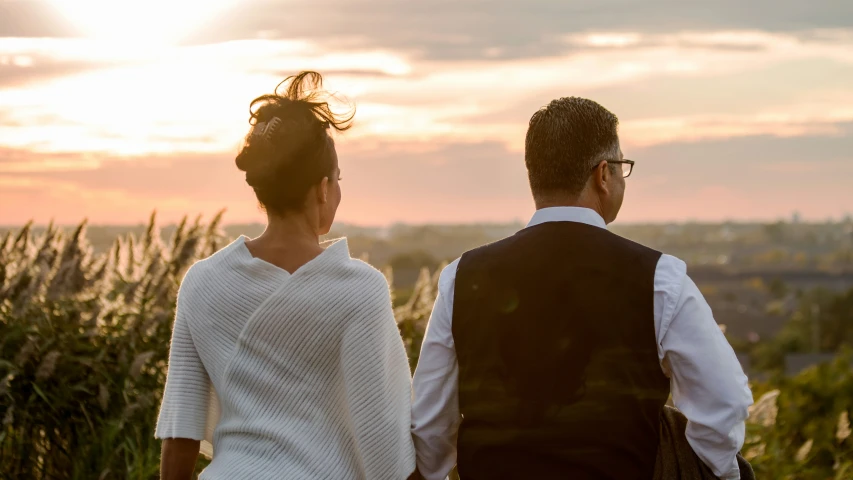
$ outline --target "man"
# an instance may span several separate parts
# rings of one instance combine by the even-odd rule
[[[752,401],[747,379],[698,288],[686,273],[686,263],[607,232],[606,225],[616,219],[634,162],[623,158],[617,133],[617,117],[592,100],[574,97],[554,100],[532,116],[526,138],[525,161],[537,210],[526,228],[504,240],[468,252],[441,272],[438,294],[414,378],[413,431],[420,473],[428,480],[444,479],[455,464],[462,479],[609,479],[652,478],[659,439],[659,415],[671,391],[674,404],[687,418],[686,437],[695,454],[720,478],[739,479],[736,455],[743,443],[747,413]]]

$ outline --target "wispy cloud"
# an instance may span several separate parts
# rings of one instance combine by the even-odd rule
[[[396,52],[376,50],[327,51],[307,41],[248,40],[159,50],[126,51],[116,46],[74,40],[63,46],[26,39],[0,41],[0,52],[20,63],[38,65],[32,52],[56,52],[57,61],[75,61],[85,52],[106,67],[99,70],[58,77],[49,82],[14,89],[0,101],[0,111],[14,123],[0,127],[0,144],[39,151],[98,151],[128,155],[161,154],[171,152],[221,152],[234,150],[246,125],[246,105],[255,95],[270,91],[284,73],[307,67],[330,72],[330,87],[343,92],[360,104],[359,127],[351,133],[356,138],[387,136],[401,140],[500,141],[518,150],[526,119],[536,106],[530,99],[537,92],[575,92],[629,85],[655,78],[689,79],[712,76],[730,78],[771,69],[781,64],[815,58],[828,62],[825,66],[853,64],[853,46],[843,32],[816,34],[805,40],[793,35],[743,31],[658,34],[589,33],[568,40],[584,47],[558,57],[458,63],[419,61]],[[763,105],[750,111],[726,116],[692,112],[661,118],[653,112],[625,123],[625,139],[638,145],[736,135],[770,134],[784,136],[834,132],[832,123],[849,121],[853,107],[853,89],[844,89],[819,102]],[[491,121],[490,117],[516,102],[528,102],[525,114]],[[51,115],[59,122],[36,122]]]
[[[81,34],[80,30],[66,20],[48,0],[0,0],[0,37],[72,37]]]
[[[824,1],[805,3],[798,0],[719,0],[712,2],[673,2],[665,0],[650,0],[639,2],[588,0],[525,0],[402,2],[391,0],[319,0],[306,4],[273,0],[247,0],[217,20],[212,21],[193,38],[193,42],[214,43],[235,38],[305,38],[329,48],[339,49],[372,47],[393,48],[424,60],[465,62],[475,60],[503,61],[512,59],[557,56],[566,53],[566,45],[559,40],[567,34],[582,32],[613,32],[668,33],[680,30],[707,31],[756,30],[771,32],[789,32],[833,28],[848,28],[853,9],[849,2]],[[348,42],[338,42],[337,36],[347,37]]]
[[[700,114],[678,117],[648,118],[623,123],[623,130],[630,132],[626,137],[630,144],[638,146],[653,145],[663,143],[767,135],[780,137],[815,136],[825,135],[830,136],[847,134],[846,124],[853,121],[853,96],[842,94],[833,99],[828,99],[824,102],[804,103],[772,107],[767,110],[744,115],[704,115]]]

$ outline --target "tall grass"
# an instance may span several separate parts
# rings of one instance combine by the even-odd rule
[[[207,224],[183,221],[168,244],[162,244],[153,215],[143,238],[126,237],[117,239],[109,254],[93,256],[86,242],[85,222],[68,235],[52,225],[36,239],[28,226],[0,241],[0,436],[0,469],[4,478],[149,479],[157,475],[160,448],[152,433],[164,382],[177,288],[185,271],[197,258],[209,255],[222,245],[218,215]]]

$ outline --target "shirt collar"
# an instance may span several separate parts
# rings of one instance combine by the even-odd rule
[[[606,228],[606,223],[602,217],[595,211],[591,209],[580,207],[550,207],[537,210],[532,217],[526,227],[530,227],[549,222],[571,222],[582,223],[602,228]]]

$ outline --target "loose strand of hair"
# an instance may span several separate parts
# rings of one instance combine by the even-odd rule
[[[325,128],[332,128],[337,131],[342,132],[351,129],[356,112],[356,106],[335,94],[322,91],[323,81],[322,75],[313,71],[304,71],[297,75],[288,77],[276,86],[274,93],[262,95],[254,99],[250,104],[250,126],[268,119],[262,119],[260,114],[266,105],[283,106],[288,103],[304,107],[323,123]],[[349,105],[348,111],[343,113],[333,113],[329,100],[335,100],[341,103]]]

